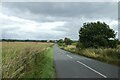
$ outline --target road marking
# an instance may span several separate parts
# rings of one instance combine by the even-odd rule
[[[106,78],[108,77],[99,72],[95,70],[83,63],[79,61],[76,61],[79,63],[91,70],[100,75],[104,77],[105,78]]]
[[[66,55],[70,58],[73,58],[69,55]]]

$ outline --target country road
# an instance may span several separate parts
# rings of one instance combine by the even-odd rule
[[[54,58],[56,73],[56,77],[59,78],[118,78],[118,67],[98,61],[88,58],[81,56],[76,55],[78,54],[73,54],[71,53],[60,49],[56,43],[54,46]]]

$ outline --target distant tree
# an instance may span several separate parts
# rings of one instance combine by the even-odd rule
[[[60,39],[57,41],[58,45],[63,45],[64,42],[63,39]]]
[[[116,33],[115,33],[113,29],[110,29],[109,25],[108,25],[105,23],[104,22],[102,23],[98,21],[99,22],[84,23],[82,27],[80,28],[79,33],[79,41],[77,47],[81,47],[80,46],[87,48],[88,47],[92,47],[96,48],[101,47],[116,47],[116,42],[117,42],[115,38]]]
[[[63,43],[64,42],[63,39],[58,40],[59,43]]]
[[[39,42],[47,42],[47,40],[42,40]]]
[[[64,41],[65,44],[67,45],[71,45],[73,41],[69,38],[65,38]]]
[[[55,42],[52,40],[48,41],[51,42]]]

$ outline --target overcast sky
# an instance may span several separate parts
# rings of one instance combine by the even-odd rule
[[[48,2],[45,3],[41,2],[6,2],[2,3],[2,12],[0,12],[0,19],[2,19],[2,38],[7,39],[35,39],[39,40],[44,39],[58,39],[66,37],[68,37],[75,40],[78,40],[79,36],[78,32],[80,28],[81,26],[82,28],[83,23],[88,22],[94,22],[99,21],[107,23],[110,27],[111,28],[118,32],[118,20],[117,22],[118,16],[118,3],[116,2],[74,2],[75,3],[71,2]]]

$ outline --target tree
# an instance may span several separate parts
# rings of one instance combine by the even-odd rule
[[[79,33],[79,41],[77,47],[80,47],[81,43],[85,48],[91,47],[93,48],[104,47],[116,47],[115,34],[116,36],[116,34],[113,29],[110,29],[109,25],[108,25],[105,23],[104,22],[102,23],[98,21],[98,22],[85,23],[84,22],[83,27],[80,28]]]
[[[59,42],[57,43],[63,43],[64,42],[63,39],[61,39],[57,41]]]
[[[56,42],[60,45],[63,45],[64,42],[63,39],[60,39]]]
[[[64,41],[65,44],[67,45],[71,45],[73,41],[69,38],[65,38]]]

